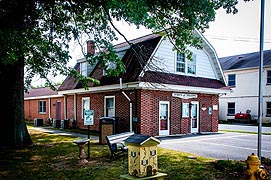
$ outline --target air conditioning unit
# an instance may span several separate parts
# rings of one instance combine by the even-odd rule
[[[42,126],[43,126],[43,119],[41,118],[34,118],[34,125],[35,127]]]

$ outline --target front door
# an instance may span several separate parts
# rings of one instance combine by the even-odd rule
[[[56,118],[57,120],[61,120],[61,102],[57,102],[56,105]]]
[[[191,102],[191,109],[190,113],[191,121],[191,133],[198,133],[199,129],[199,103],[197,102]]]
[[[169,117],[169,102],[167,101],[160,101],[159,104],[159,135],[169,135],[169,124],[170,126]]]

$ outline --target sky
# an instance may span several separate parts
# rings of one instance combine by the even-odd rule
[[[210,43],[214,48],[219,58],[222,57],[241,54],[245,53],[256,52],[260,50],[260,18],[261,10],[260,6],[261,0],[254,0],[249,2],[245,2],[241,0],[237,6],[238,12],[237,14],[227,14],[225,10],[223,9],[218,10],[216,16],[215,21],[209,23],[210,26],[203,34]],[[129,26],[123,22],[120,21],[115,24],[121,32],[125,35],[128,40],[140,37],[151,33],[151,31],[144,28],[143,27],[136,30],[135,26]],[[265,3],[265,11],[264,36],[264,50],[271,49],[271,1],[267,0]],[[82,58],[83,56],[81,52],[81,49],[77,43],[73,43],[70,50],[72,58],[68,65],[73,67],[76,63],[76,60]],[[119,36],[119,41],[113,42],[116,43],[124,42],[124,39]],[[41,84],[43,80],[35,80],[34,84]],[[60,77],[58,81],[64,80],[64,77]]]
[[[237,7],[238,9],[238,14],[233,15],[231,14],[226,14],[225,10],[218,10],[215,21],[210,23],[210,28],[205,31],[204,35],[216,50],[218,57],[222,57],[241,54],[246,53],[255,52],[260,50],[260,41],[259,43],[260,35],[260,15],[261,11],[260,6],[261,0],[254,0],[249,2],[240,1]],[[264,29],[264,50],[271,49],[271,1],[265,1],[265,13],[264,20],[265,18]]]
[[[223,9],[218,10],[216,16],[215,21],[209,23],[210,26],[203,34],[205,37],[212,45],[215,49],[218,55],[218,57],[222,57],[252,52],[259,51],[260,28],[260,6],[261,0],[253,0],[249,2],[245,2],[241,0],[237,6],[238,10],[238,14],[227,14],[225,10]],[[265,7],[264,40],[264,49],[271,49],[271,1],[265,1]],[[123,22],[116,22],[116,25],[120,30],[126,37],[128,39],[132,39],[152,33],[144,28],[137,29],[133,26],[129,26]],[[83,57],[79,49],[74,45],[71,50],[73,55],[70,63],[75,65],[76,59]],[[120,37],[118,43],[125,41]]]

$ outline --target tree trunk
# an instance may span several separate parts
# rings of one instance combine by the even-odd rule
[[[28,132],[24,119],[24,57],[20,57],[15,63],[10,64],[6,64],[1,61],[0,64],[0,81],[2,88],[2,95],[1,102],[2,102],[0,118],[0,128],[1,126],[0,135],[0,147],[12,148],[17,147],[21,147],[26,146],[32,144],[32,141]]]
[[[22,0],[18,1],[10,0],[11,1],[5,0],[1,2],[4,6],[5,4],[5,9],[0,17],[1,31],[5,34],[1,37],[2,43],[0,57],[0,83],[2,88],[1,90],[2,94],[1,98],[0,125],[0,148],[3,147],[10,148],[27,146],[33,143],[28,132],[24,119],[24,54],[22,41],[21,41],[25,27],[25,20],[27,7],[29,7],[29,1]],[[15,57],[18,59],[16,61],[12,60],[7,60],[10,62],[4,62],[3,56],[10,57]]]

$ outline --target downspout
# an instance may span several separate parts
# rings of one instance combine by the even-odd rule
[[[67,119],[67,110],[66,97],[67,96],[63,95],[64,99],[64,119]]]
[[[128,96],[122,89],[122,78],[120,78],[120,89],[122,93],[129,102],[130,104],[130,132],[132,132],[132,102],[130,98]]]
[[[77,95],[78,94],[74,93],[74,120],[76,120],[77,116],[77,105],[76,98],[77,100]]]

